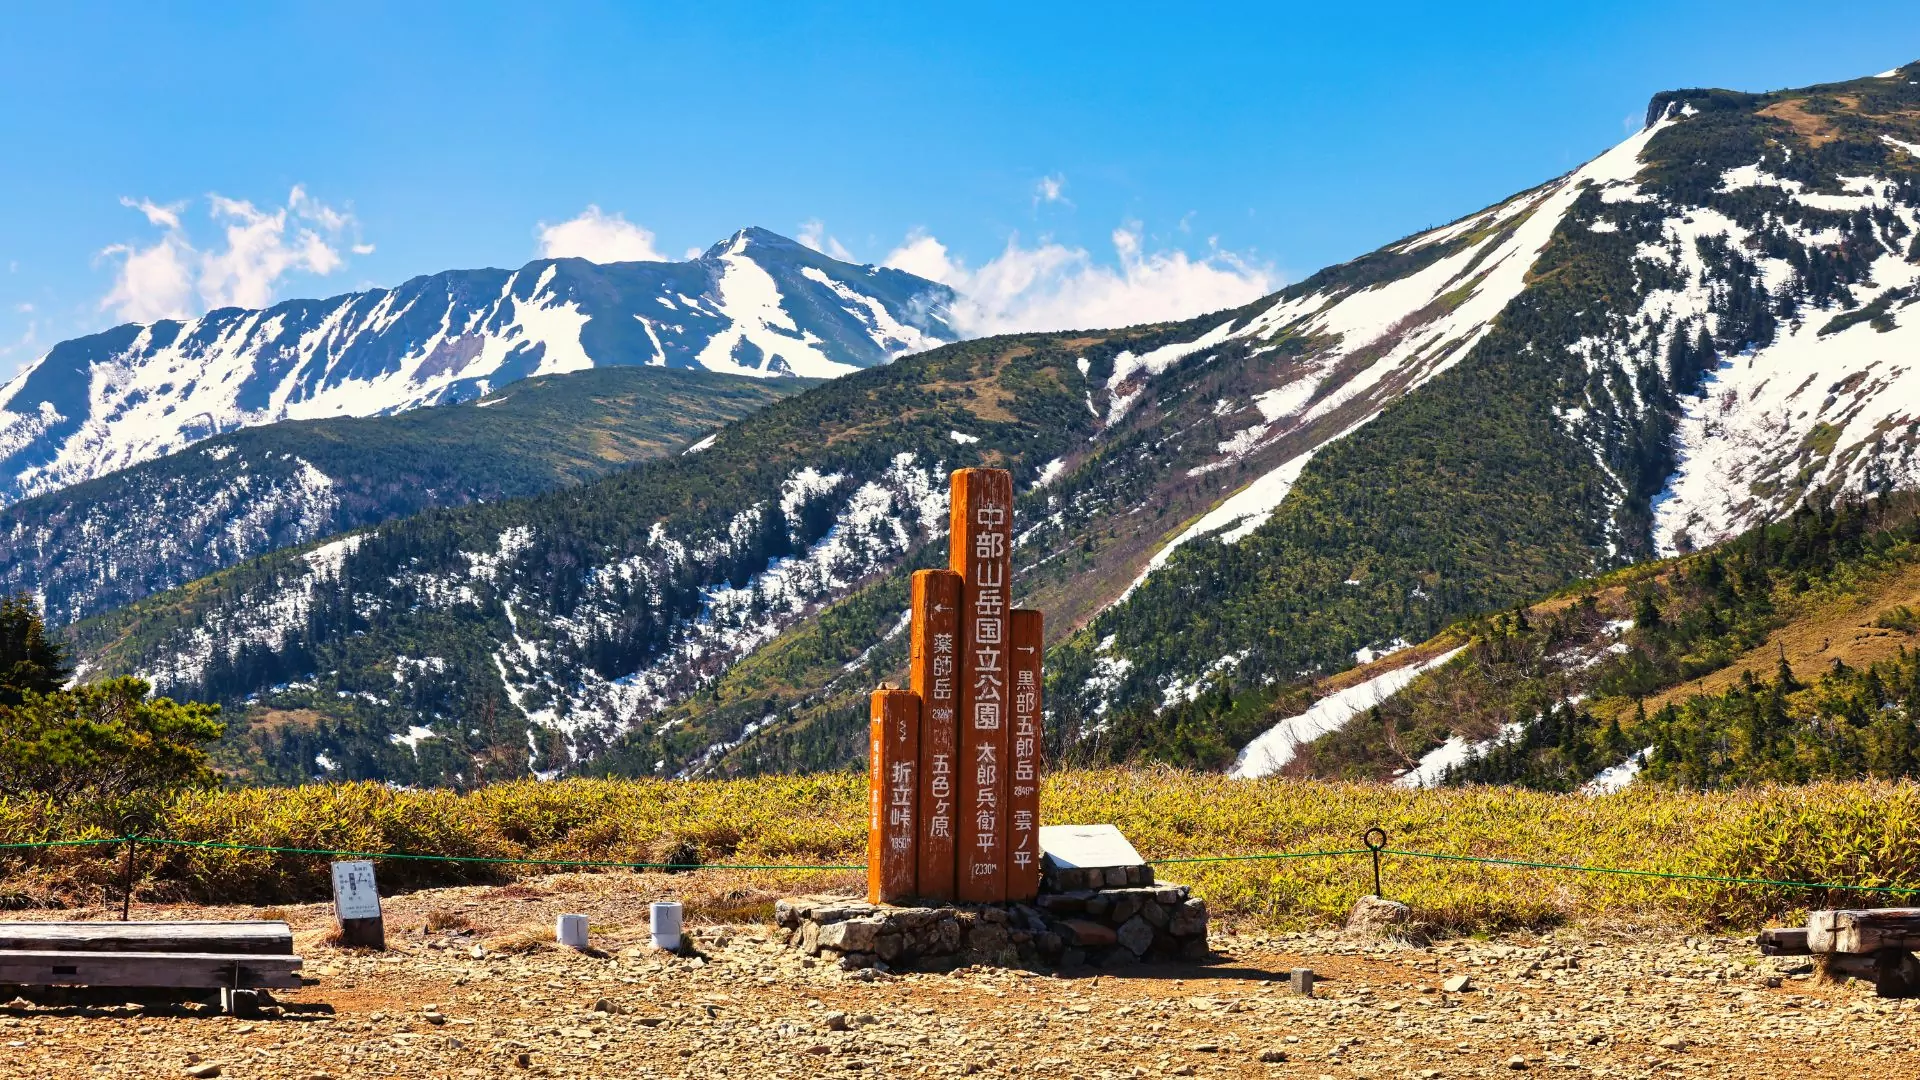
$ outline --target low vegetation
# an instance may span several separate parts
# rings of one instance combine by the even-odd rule
[[[1410,791],[1373,784],[1279,779],[1251,781],[1170,769],[1057,772],[1043,788],[1043,815],[1053,822],[1113,822],[1152,860],[1357,849],[1362,830],[1378,825],[1396,849],[1681,873],[1882,886],[1920,885],[1920,785],[1870,782],[1703,793],[1648,787],[1596,798],[1487,787]],[[858,865],[864,854],[863,778],[846,774],[711,781],[581,780],[506,783],[469,792],[397,790],[373,783],[180,793],[162,809],[148,835],[170,840],[326,850],[435,854],[478,858],[662,862],[686,858],[749,865]],[[1452,932],[1540,926],[1591,918],[1655,919],[1704,926],[1748,926],[1807,908],[1883,895],[1520,868],[1389,855],[1383,865],[1384,892],[1414,905],[1423,920]],[[1368,858],[1348,856],[1164,864],[1161,877],[1193,884],[1228,922],[1279,928],[1335,924],[1372,882]],[[142,899],[268,904],[325,898],[327,857],[148,844],[138,853]],[[0,849],[0,891],[22,902],[96,901],[116,890],[123,848]],[[0,843],[115,836],[115,828],[81,807],[59,810],[43,800],[0,799]],[[726,871],[689,874],[685,888],[703,893],[734,888],[762,896],[823,888],[859,888],[857,871]],[[521,863],[382,861],[382,888],[393,891],[456,883],[500,882],[544,871]]]
[[[1631,568],[1576,585],[1539,604],[1462,622],[1451,632],[1470,646],[1460,657],[1301,753],[1296,773],[1347,778],[1382,777],[1408,767],[1452,736],[1480,744],[1479,751],[1450,771],[1450,782],[1511,784],[1551,791],[1574,791],[1606,769],[1654,747],[1642,780],[1689,787],[1920,775],[1920,689],[1914,685],[1912,602],[1920,586],[1920,504],[1909,494],[1800,509],[1708,552]]]

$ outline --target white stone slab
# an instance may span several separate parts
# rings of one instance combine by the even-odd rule
[[[1039,840],[1042,853],[1058,868],[1081,869],[1139,866],[1145,861],[1115,826],[1103,824],[1099,825],[1065,825],[1041,826]]]
[[[381,918],[381,909],[375,881],[373,864],[369,861],[333,862],[332,867],[333,883],[337,918],[341,920]]]

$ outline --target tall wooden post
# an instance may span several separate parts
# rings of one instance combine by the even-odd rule
[[[917,895],[928,900],[949,901],[955,899],[955,875],[958,741],[956,709],[960,675],[958,634],[962,576],[949,570],[921,570],[912,576],[909,673],[910,687],[922,701]]]
[[[870,769],[868,879],[868,898],[871,903],[895,903],[912,897],[916,891],[916,809],[919,787],[916,777],[919,745],[920,699],[911,691],[883,688],[872,694],[870,716]]]
[[[961,693],[958,719],[960,750],[960,794],[956,892],[960,901],[995,904],[1006,899],[1007,818],[1006,806],[1010,692],[1008,652],[1008,627],[1012,499],[1011,474],[1001,469],[960,469],[952,475],[950,567],[963,575],[961,622]]]
[[[1009,825],[1007,876],[1007,900],[1030,901],[1037,897],[1040,881],[1039,848],[1039,779],[1043,752],[1042,679],[1043,617],[1038,610],[1014,609],[1010,617],[1012,709],[1007,810]]]

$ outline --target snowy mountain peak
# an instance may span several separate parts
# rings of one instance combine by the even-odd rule
[[[289,419],[379,415],[474,398],[516,379],[620,364],[696,368],[756,376],[834,377],[956,339],[944,316],[953,294],[946,287],[901,271],[845,264],[764,229],[747,227],[690,261],[598,264],[574,258],[536,260],[514,271],[482,268],[417,277],[399,286],[317,300],[289,300],[262,311],[223,307],[192,320],[126,325],[56,345],[0,389],[0,504],[69,485],[174,451],[217,433]]]

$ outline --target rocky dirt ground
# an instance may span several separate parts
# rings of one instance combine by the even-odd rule
[[[1428,1078],[1493,1075],[1920,1077],[1915,1002],[1879,1001],[1863,983],[1826,984],[1794,958],[1762,959],[1748,940],[1601,927],[1417,945],[1350,938],[1334,932],[1271,936],[1215,932],[1213,963],[1058,973],[970,969],[943,976],[846,973],[780,945],[767,922],[693,925],[693,956],[664,955],[647,945],[644,904],[673,885],[635,877],[577,875],[420,893],[388,900],[389,953],[356,953],[329,946],[330,907],[136,909],[142,918],[288,917],[313,985],[280,993],[270,1015],[241,1020],[192,1006],[107,1002],[0,1006],[0,1077],[710,1077],[922,1076]],[[580,954],[551,945],[552,918],[563,911],[590,915],[596,952]],[[1304,965],[1322,976],[1314,997],[1293,993],[1286,973]]]

